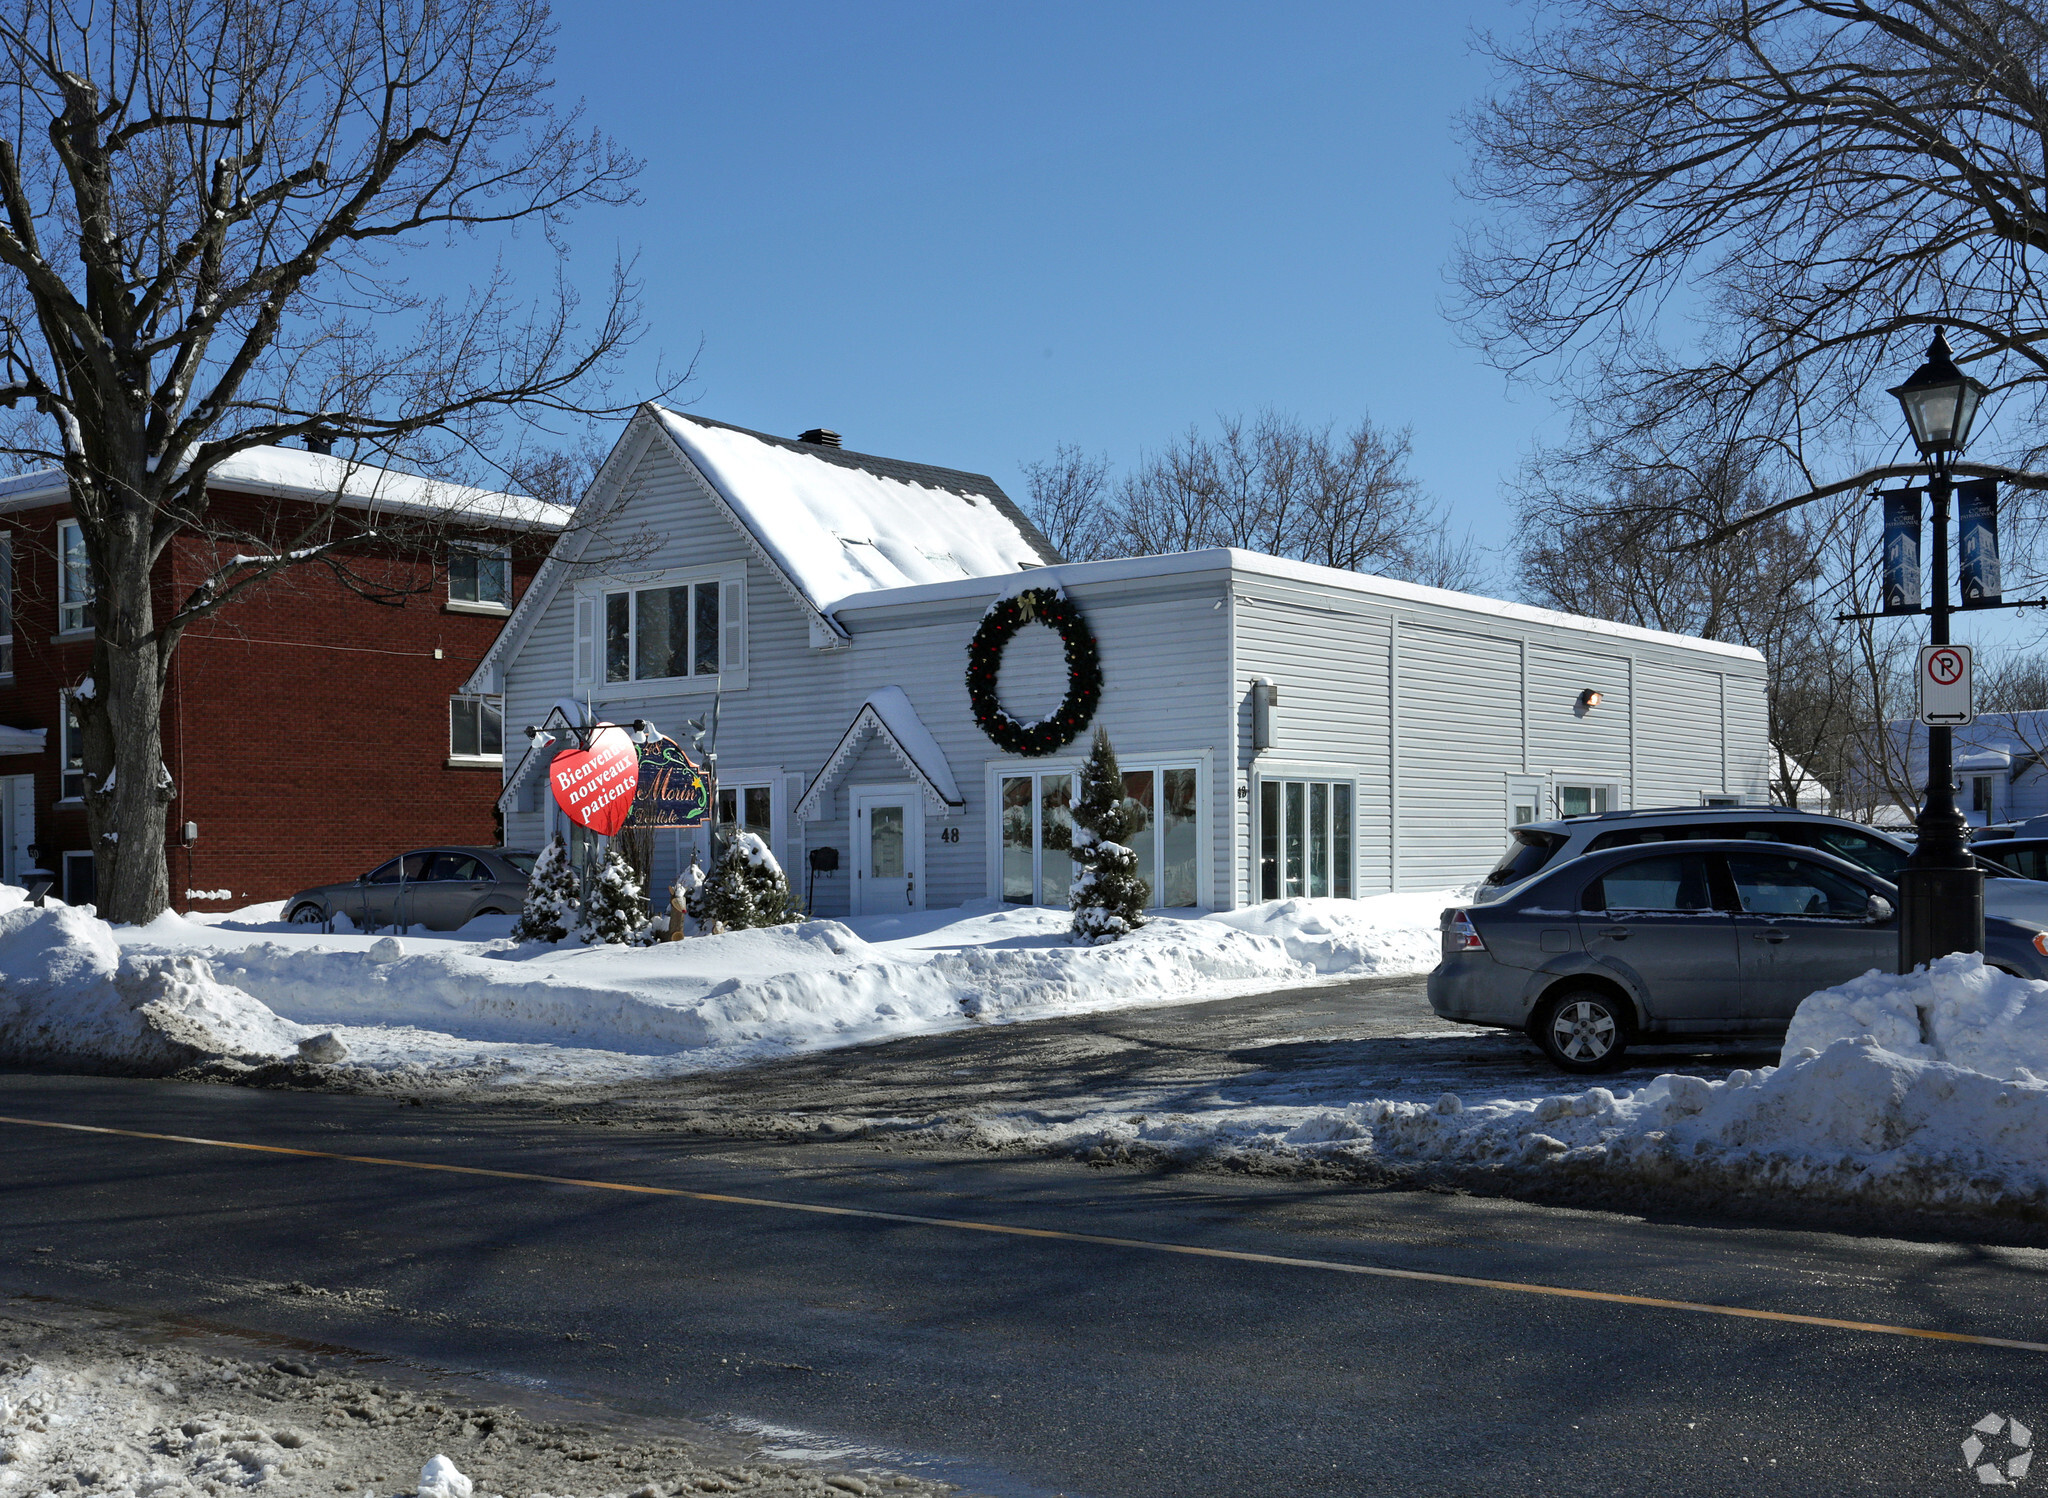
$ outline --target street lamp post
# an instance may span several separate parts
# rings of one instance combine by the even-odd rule
[[[1899,970],[1902,974],[1949,953],[1984,950],[1984,877],[1968,848],[1968,824],[1956,801],[1953,757],[1953,729],[1945,725],[1928,726],[1928,778],[1916,824],[1917,844],[1898,880],[1902,903]],[[1943,331],[1938,328],[1925,364],[1906,382],[1890,391],[1901,403],[1916,443],[1931,465],[1932,583],[1930,644],[1950,644],[1949,512],[1955,456],[1962,451],[1986,387],[1957,369]]]

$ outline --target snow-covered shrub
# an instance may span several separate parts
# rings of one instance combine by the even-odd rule
[[[1098,727],[1080,775],[1079,797],[1073,809],[1072,856],[1080,868],[1071,888],[1072,922],[1069,933],[1076,942],[1093,945],[1111,942],[1145,924],[1150,892],[1147,882],[1137,875],[1137,854],[1127,841],[1142,825],[1143,807],[1125,797],[1120,769],[1106,731]]]
[[[585,894],[576,936],[584,943],[636,944],[642,940],[649,925],[644,888],[625,854],[615,845],[608,849]]]
[[[576,876],[568,861],[568,853],[563,837],[557,832],[541,852],[529,877],[523,909],[511,933],[516,940],[557,942],[566,938],[578,920],[579,904]]]
[[[714,922],[722,929],[742,929],[783,924],[799,919],[803,913],[783,871],[764,841],[756,834],[739,830],[721,837],[722,849],[709,876],[689,898],[689,911],[703,926]]]

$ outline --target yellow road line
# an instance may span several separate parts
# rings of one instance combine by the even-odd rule
[[[1069,1243],[1074,1243],[1476,1289],[1570,1299],[2044,1353],[2048,1353],[2048,1343],[1642,1295],[1404,1269],[1078,1232],[929,1216],[473,1166],[361,1155],[6,1116],[0,1116],[1,1124],[395,1168],[556,1185]]]

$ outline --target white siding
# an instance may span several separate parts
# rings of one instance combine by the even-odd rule
[[[1404,621],[1400,625],[1396,736],[1399,824],[1396,830],[1397,888],[1427,889],[1476,877],[1497,860],[1504,839],[1506,776],[1519,768],[1523,750],[1522,664],[1520,642]]]

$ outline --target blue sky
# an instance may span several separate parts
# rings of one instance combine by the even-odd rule
[[[1383,425],[1414,427],[1415,474],[1485,541],[1500,539],[1500,485],[1538,434],[1559,430],[1549,397],[1490,371],[1445,318],[1446,268],[1461,217],[1454,115],[1488,85],[1485,65],[1467,49],[1473,24],[1518,24],[1509,6],[1276,5],[694,5],[614,3],[562,7],[557,77],[565,94],[586,98],[591,120],[647,160],[642,209],[583,215],[575,231],[578,276],[596,290],[613,246],[639,251],[652,336],[627,381],[650,379],[654,350],[685,361],[701,344],[693,410],[779,434],[832,426],[853,448],[989,472],[1021,498],[1022,464],[1073,441],[1125,465],[1192,421],[1269,406],[1342,425],[1367,411]]]

